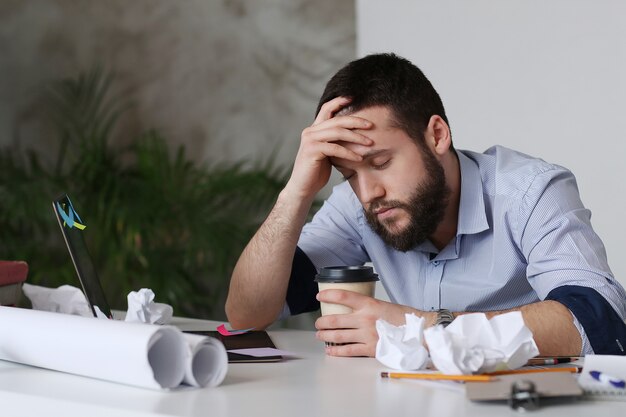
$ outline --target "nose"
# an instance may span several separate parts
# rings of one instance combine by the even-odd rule
[[[358,190],[355,191],[359,199],[363,205],[369,204],[385,195],[385,189],[383,185],[376,176],[368,173],[359,173],[358,177],[358,185],[357,183]]]

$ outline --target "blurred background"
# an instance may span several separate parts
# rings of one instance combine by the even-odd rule
[[[125,309],[127,291],[151,287],[160,301],[172,304],[179,315],[224,319],[223,302],[230,272],[242,248],[267,213],[290,172],[302,129],[310,124],[325,82],[345,63],[372,52],[397,52],[421,67],[443,97],[456,148],[482,151],[496,143],[569,167],[577,177],[583,203],[593,211],[593,226],[605,243],[609,262],[617,279],[626,285],[626,263],[622,257],[626,139],[626,77],[626,3],[620,0],[510,0],[447,0],[436,2],[357,0],[186,0],[108,0],[2,0],[0,8],[0,259],[25,259],[30,265],[28,282],[44,285],[78,284],[50,206],[51,199],[66,191],[88,226],[86,237],[112,307]],[[293,320],[285,325],[311,327],[312,316]]]
[[[52,212],[51,199],[66,191],[86,224],[85,237],[112,307],[126,310],[126,293],[146,286],[154,290],[157,301],[173,304],[176,314],[224,319],[223,303],[229,275],[242,248],[267,213],[290,172],[302,129],[312,122],[318,99],[328,78],[356,56],[355,3],[351,0],[224,0],[202,1],[140,0],[135,1],[3,0],[0,4],[0,234],[0,259],[26,259],[30,267],[28,282],[53,287],[63,284],[79,285]]]

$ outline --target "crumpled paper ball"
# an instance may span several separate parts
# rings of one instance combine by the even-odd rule
[[[428,359],[428,352],[423,343],[423,335],[424,319],[413,314],[405,314],[406,324],[399,326],[395,326],[381,319],[377,320],[376,327],[379,337],[376,348],[376,358],[387,367],[402,370],[413,370],[420,369],[425,366]]]
[[[488,320],[484,313],[475,313],[460,315],[448,327],[436,326],[424,330],[424,334],[433,364],[441,372],[445,374],[466,374],[490,372],[507,369],[516,369],[526,364],[529,359],[539,354],[531,331],[525,326],[521,312],[517,311],[498,315]]]

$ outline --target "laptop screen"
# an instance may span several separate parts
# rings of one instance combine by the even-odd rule
[[[96,308],[109,318],[113,318],[103,290],[90,255],[88,251],[84,237],[86,227],[76,212],[68,196],[64,195],[53,201],[53,206],[55,214],[80,282],[86,297],[94,315],[98,317]]]

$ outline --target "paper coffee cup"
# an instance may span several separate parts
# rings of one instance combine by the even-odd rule
[[[332,266],[330,267],[323,267],[315,277],[315,280],[318,284],[319,291],[330,289],[341,289],[356,292],[367,296],[374,297],[376,281],[380,280],[374,272],[373,268],[368,266]],[[348,314],[352,312],[352,309],[344,305],[320,302],[322,315],[339,314]]]

